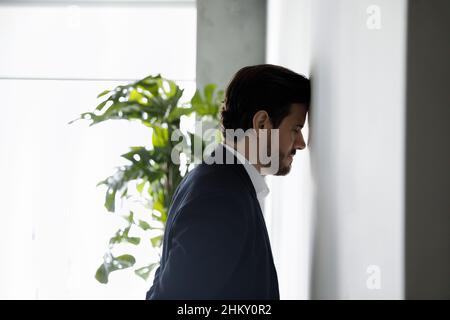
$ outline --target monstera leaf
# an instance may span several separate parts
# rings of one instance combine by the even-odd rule
[[[223,99],[223,91],[218,90],[215,84],[209,84],[201,90],[197,90],[189,102],[180,103],[184,91],[173,81],[157,75],[147,77],[129,84],[120,85],[110,90],[104,90],[97,97],[100,101],[93,111],[82,113],[78,119],[89,121],[93,125],[112,120],[137,121],[149,128],[149,140],[152,144],[151,148],[140,146],[134,146],[120,156],[129,163],[115,169],[114,173],[102,181],[97,185],[106,187],[104,206],[110,212],[120,212],[122,208],[120,204],[133,196],[129,194],[136,193],[145,207],[144,217],[137,219],[132,211],[125,217],[126,225],[118,230],[110,239],[107,252],[103,258],[103,262],[96,271],[95,278],[102,283],[108,283],[110,272],[127,269],[135,266],[136,260],[132,254],[113,255],[114,250],[119,246],[129,245],[133,246],[150,245],[160,251],[163,244],[163,233],[172,196],[186,171],[181,172],[180,165],[171,161],[171,154],[177,142],[171,141],[172,133],[179,129],[182,117],[193,114],[204,123],[211,123],[215,127],[218,123],[218,112]],[[179,150],[188,160],[196,142],[204,147],[203,138],[192,133],[181,133],[183,141],[189,141],[189,145]],[[152,272],[160,261],[142,262],[133,272],[146,281]],[[143,236],[131,236],[132,230],[139,230]]]

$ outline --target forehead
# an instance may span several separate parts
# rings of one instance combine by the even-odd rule
[[[305,122],[307,113],[307,109],[306,105],[299,103],[295,103],[291,105],[291,107],[290,112],[288,116],[283,119],[282,123],[291,124],[295,124],[295,125],[299,124],[303,124]]]

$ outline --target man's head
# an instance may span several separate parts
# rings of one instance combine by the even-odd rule
[[[279,153],[279,166],[276,175],[286,175],[290,170],[293,157],[297,149],[301,150],[306,147],[301,131],[304,124],[310,103],[310,81],[303,76],[283,67],[265,64],[242,68],[237,72],[227,87],[224,104],[221,113],[222,130],[225,137],[225,130],[230,129],[236,130],[241,129],[245,131],[253,128],[258,137],[261,129],[266,129],[270,137],[273,129],[278,129],[279,138],[278,145],[273,148],[270,143],[272,139],[268,138],[267,151],[269,155],[273,153]]]

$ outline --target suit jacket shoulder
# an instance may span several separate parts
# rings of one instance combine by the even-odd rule
[[[190,172],[181,182],[174,195],[170,208],[163,241],[163,253],[160,266],[155,274],[154,284],[146,295],[150,299],[271,299],[278,299],[278,283],[264,220],[251,181],[242,165],[224,165],[216,164],[208,165],[203,163]]]

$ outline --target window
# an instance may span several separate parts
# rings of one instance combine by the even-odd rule
[[[103,90],[153,74],[159,74],[177,81],[189,98],[195,90],[196,10],[194,1],[134,1],[130,3],[115,1],[97,1],[90,3],[79,1],[68,1],[63,3],[23,1],[1,3],[0,8],[0,150],[1,201],[0,210],[3,230],[0,234],[0,253],[3,258],[0,267],[0,299],[109,299],[143,299],[150,285],[132,274],[132,270],[113,273],[107,286],[98,283],[94,277],[110,237],[117,228],[119,220],[114,219],[103,207],[104,189],[95,185],[112,173],[115,167],[121,165],[119,156],[132,145],[148,145],[149,131],[138,124],[115,122],[89,127],[85,121],[67,125],[82,112],[92,110],[96,104],[96,95]],[[150,249],[137,254],[152,254]]]

